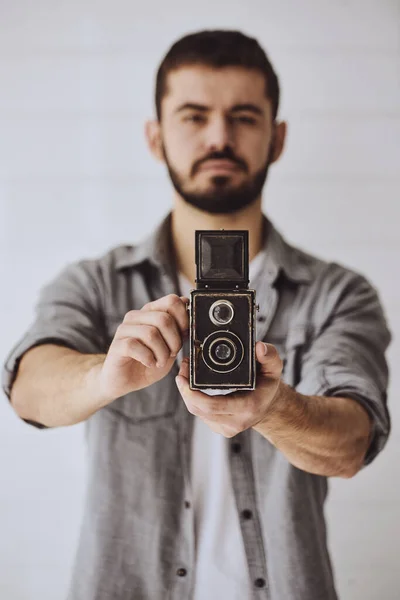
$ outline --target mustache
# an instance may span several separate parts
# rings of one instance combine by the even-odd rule
[[[234,156],[232,152],[226,151],[216,152],[218,151],[211,153],[206,157],[198,161],[194,164],[192,172],[195,174],[201,165],[205,162],[209,160],[219,160],[223,159],[232,161],[244,170],[246,171],[247,167],[246,163],[242,160]]]

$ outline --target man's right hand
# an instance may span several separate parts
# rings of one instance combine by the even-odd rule
[[[106,404],[121,396],[148,386],[162,379],[171,369],[177,354],[182,347],[184,337],[187,333],[189,328],[189,318],[187,310],[188,299],[171,294],[145,305],[142,309],[129,311],[125,316],[123,321],[118,327],[98,376],[101,390],[101,395],[107,399]]]

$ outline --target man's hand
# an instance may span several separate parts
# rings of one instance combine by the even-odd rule
[[[183,338],[189,327],[189,320],[186,308],[189,299],[172,294],[142,306],[142,309],[129,311],[117,330],[99,374],[99,384],[106,404],[119,397],[130,392],[149,386],[165,377],[170,370],[183,343]]]
[[[244,392],[235,392],[225,395],[210,396],[200,391],[189,389],[189,363],[187,358],[182,361],[179,374],[176,378],[176,382],[183,399],[190,413],[202,419],[214,432],[219,433],[229,438],[255,425],[265,419],[276,399],[283,367],[283,364],[276,349],[273,345],[258,341],[256,345],[256,357],[260,368],[257,375],[256,390]]]

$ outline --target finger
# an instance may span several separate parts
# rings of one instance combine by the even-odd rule
[[[232,415],[233,402],[227,403],[227,395],[209,396],[204,392],[197,390],[191,390],[189,386],[189,359],[185,357],[182,361],[178,376],[176,378],[176,382],[179,390],[189,410],[193,414],[213,416],[220,415]]]
[[[173,316],[167,312],[145,311],[142,313],[143,323],[156,326],[159,330],[170,350],[171,356],[176,356],[181,348],[183,343],[182,336],[177,322]]]
[[[119,326],[120,333],[118,336],[119,339],[133,339],[138,340],[152,352],[154,356],[154,359],[158,367],[164,367],[171,354],[170,348],[169,348],[159,330],[155,327],[151,325],[133,325],[123,324]]]
[[[124,320],[124,325],[149,325],[157,327],[169,348],[171,356],[176,356],[182,346],[182,335],[179,330],[176,320],[169,313],[154,311],[135,311],[135,313],[129,316],[127,314]]]
[[[283,363],[275,346],[261,341],[256,342],[256,356],[257,360],[260,364],[260,374],[269,377],[278,378],[281,376],[283,368]]]
[[[145,367],[152,368],[156,365],[156,361],[152,351],[137,339],[133,338],[125,338],[123,339],[118,339],[114,344],[113,349],[119,356],[128,357],[137,361],[144,365]]]
[[[189,379],[189,360],[186,356],[181,362],[180,369],[178,375],[185,377],[187,379]]]
[[[189,327],[189,318],[185,302],[177,294],[171,294],[169,295],[147,304],[141,310],[158,311],[162,311],[168,313],[175,318],[176,321],[181,332],[186,331]]]

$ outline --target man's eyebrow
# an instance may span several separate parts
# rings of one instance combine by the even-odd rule
[[[244,104],[236,104],[230,108],[229,112],[234,113],[246,111],[247,112],[251,112],[257,115],[264,115],[263,110],[258,106],[249,102]],[[208,106],[196,103],[188,102],[179,106],[175,111],[177,113],[181,112],[185,110],[194,110],[204,112],[211,110]]]
[[[256,105],[251,103],[248,103],[244,104],[237,104],[233,106],[230,110],[230,112],[243,112],[241,111],[251,112],[258,115],[262,115],[264,114],[262,109]]]
[[[178,107],[175,111],[177,113],[188,109],[200,111],[205,112],[209,110],[209,107],[200,104],[187,102]]]

